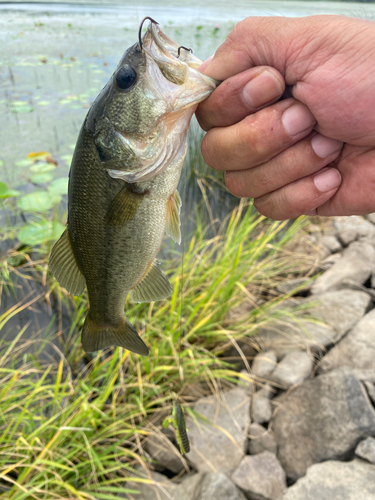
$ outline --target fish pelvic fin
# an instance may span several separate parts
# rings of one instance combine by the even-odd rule
[[[78,267],[73,251],[69,237],[68,228],[66,228],[60,238],[55,244],[51,252],[49,263],[49,268],[61,286],[65,288],[69,293],[76,296],[83,293],[86,283],[85,278]]]
[[[81,335],[82,346],[85,351],[91,353],[112,346],[120,346],[132,352],[142,355],[147,356],[149,352],[148,348],[132,325],[127,320],[125,317],[121,317],[119,324],[105,326],[97,323],[91,318],[90,311],[86,318]]]
[[[130,299],[134,302],[151,302],[164,299],[170,296],[173,291],[168,279],[158,267],[155,260],[150,267],[149,271],[140,282],[136,285],[134,289],[130,291]]]
[[[148,192],[140,193],[132,192],[125,186],[116,196],[113,200],[109,208],[106,218],[106,222],[109,226],[118,227],[125,225],[131,220],[132,220],[136,213],[140,204]]]
[[[172,196],[168,199],[167,204],[167,215],[165,232],[169,236],[177,243],[180,244],[181,242],[180,218],[181,199],[177,189]]]

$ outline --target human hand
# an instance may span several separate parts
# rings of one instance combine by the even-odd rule
[[[200,68],[205,73],[224,82],[198,108],[197,117],[202,128],[208,131],[202,142],[202,154],[208,166],[225,171],[225,182],[230,192],[237,196],[254,198],[254,203],[259,212],[275,220],[282,220],[302,215],[347,215],[375,212],[375,22],[337,16],[313,16],[292,19],[280,17],[248,18],[238,24],[217,51],[213,59]],[[284,92],[284,81],[289,99],[279,100]]]

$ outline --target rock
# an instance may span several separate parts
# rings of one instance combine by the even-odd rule
[[[273,349],[279,358],[296,349],[311,349],[315,351],[321,350],[328,346],[338,342],[343,335],[359,321],[372,304],[371,299],[368,294],[361,291],[345,290],[327,292],[316,297],[294,299],[293,306],[289,308],[292,313],[298,307],[304,306],[310,303],[312,305],[303,313],[298,313],[299,322],[277,322],[269,327],[258,329],[258,342],[265,350]],[[325,323],[325,325],[310,321],[304,318],[307,314]]]
[[[268,379],[270,375],[276,367],[277,361],[276,353],[273,351],[268,351],[263,353],[259,353],[254,359],[252,366],[252,374],[256,377],[260,379]]]
[[[323,373],[338,367],[345,366],[352,368],[369,369],[375,370],[375,309],[373,309],[362,318],[356,325],[336,346],[331,349],[325,357],[321,360],[319,368],[319,373]]]
[[[366,388],[368,395],[373,404],[375,404],[375,385],[372,383],[368,381],[364,381],[364,384]]]
[[[265,450],[264,452],[253,456],[245,456],[233,474],[232,477],[233,482],[243,491],[248,499],[253,500],[277,500],[286,488],[286,480],[285,473],[275,455]]]
[[[355,454],[359,457],[371,463],[375,464],[375,439],[371,437],[369,437],[364,440],[360,442],[357,446],[355,450]]]
[[[287,294],[293,291],[298,288],[296,291],[296,293],[300,294],[309,290],[311,285],[311,278],[298,278],[282,282],[275,287],[277,291],[283,294]]]
[[[124,486],[133,490],[139,491],[139,494],[132,496],[127,496],[119,493],[119,498],[133,499],[152,500],[169,500],[179,497],[175,496],[178,492],[178,486],[171,481],[165,476],[159,473],[150,470],[148,474],[142,474],[140,476],[153,482],[149,484],[130,481]]]
[[[360,238],[371,238],[375,233],[375,228],[373,224],[362,217],[356,215],[348,217],[333,217],[333,225],[336,231],[336,235],[343,246],[348,246],[352,242]]]
[[[320,269],[325,271],[332,267],[333,265],[341,259],[341,253],[336,253],[334,254],[328,255],[328,256],[320,261],[318,265]]]
[[[372,214],[367,214],[364,216],[366,220],[370,221],[371,223],[375,224],[375,213],[370,213]]]
[[[199,472],[210,471],[214,470],[225,473],[234,469],[242,459],[247,441],[246,435],[250,419],[250,397],[243,388],[237,387],[231,390],[221,393],[217,396],[211,396],[199,399],[193,409],[202,415],[217,426],[216,428],[199,420],[197,425],[189,416],[186,420],[191,447],[191,451],[186,455],[195,466]],[[229,439],[220,427],[228,432],[233,439]]]
[[[320,240],[320,244],[331,254],[341,251],[342,247],[340,243],[336,237],[332,235],[326,235],[328,236],[323,236]]]
[[[278,447],[278,457],[289,478],[295,480],[305,474],[307,469],[312,464],[326,460],[347,458],[360,440],[370,435],[375,435],[375,414],[363,385],[347,368],[331,372],[306,381],[289,392],[276,412],[272,424],[272,428]]]
[[[261,425],[257,423],[252,423],[249,427],[249,447],[248,447],[250,455],[255,455],[263,452],[264,451],[268,451],[272,453],[276,454],[277,450],[277,445],[275,440],[272,434],[266,429]]]
[[[273,412],[273,408],[269,399],[275,394],[272,388],[268,383],[263,388],[257,391],[252,399],[253,404],[252,413],[252,418],[254,422],[259,423],[263,423],[267,422],[271,419]]]
[[[340,259],[327,270],[324,274],[317,278],[311,289],[312,294],[321,294],[329,290],[335,290],[342,281],[346,279],[350,279],[361,284],[365,283],[370,276],[372,269],[375,264],[375,250],[372,244],[365,242],[354,242],[344,250]]]
[[[329,461],[311,466],[307,471],[306,476],[298,480],[295,485],[289,488],[279,500],[375,500],[375,467],[358,459],[349,462]]]
[[[193,490],[190,485],[186,488],[185,484],[188,485],[188,480],[184,481],[180,488],[181,492],[181,496],[176,496],[174,500],[246,500],[244,495],[235,485],[230,479],[223,474],[210,472],[212,473],[203,473],[199,474],[200,480]],[[190,492],[186,489],[189,488],[192,494],[188,497],[185,492]]]
[[[311,375],[313,367],[313,361],[310,355],[302,351],[294,351],[286,355],[278,364],[272,375],[272,380],[283,389],[285,390],[294,385],[301,383]]]
[[[230,479],[223,474],[219,473],[207,472],[190,475],[183,480],[181,484],[176,484],[169,480],[165,476],[151,471],[148,476],[143,474],[143,477],[150,479],[150,475],[154,483],[151,485],[140,483],[129,483],[127,486],[139,491],[137,495],[125,497],[130,499],[149,500],[205,500],[209,499],[222,500],[247,500],[244,495],[234,484]],[[124,498],[121,494],[119,498]]]
[[[182,457],[180,453],[163,432],[151,435],[145,444],[145,448],[153,460],[157,461],[161,466],[177,474],[183,470],[185,461]]]

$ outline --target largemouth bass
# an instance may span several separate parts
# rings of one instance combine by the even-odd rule
[[[90,308],[82,330],[82,347],[87,352],[94,352],[110,346],[121,346],[138,354],[148,355],[148,348],[125,316],[124,305],[127,293],[134,302],[150,302],[167,298],[172,292],[171,285],[156,263],[155,258],[161,245],[164,232],[180,244],[180,212],[181,202],[177,187],[187,149],[187,134],[191,117],[199,103],[210,95],[218,82],[196,71],[201,61],[162,33],[156,22],[151,20],[144,37],[126,51],[110,80],[100,93],[88,112],[78,138],[69,175],[68,218],[66,230],[52,249],[49,266],[56,279],[71,295],[80,295],[87,285]]]

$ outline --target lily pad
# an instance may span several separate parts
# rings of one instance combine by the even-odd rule
[[[42,220],[37,222],[33,222],[25,226],[19,231],[17,235],[20,242],[24,244],[30,245],[34,245],[41,244],[47,241],[54,240],[60,237],[65,228],[61,223]]]
[[[46,162],[38,162],[36,163],[30,167],[30,171],[38,173],[44,173],[49,172],[55,169],[55,167],[53,164]]]
[[[50,104],[51,104],[51,102],[46,100],[42,100],[38,102],[38,105],[41,106],[46,106]]]
[[[34,111],[34,108],[30,106],[17,106],[15,107],[11,107],[11,112],[16,113],[29,113]]]
[[[18,167],[26,167],[33,164],[33,161],[29,159],[24,159],[16,162],[15,165]]]
[[[49,182],[53,179],[53,175],[51,173],[45,172],[47,173],[36,173],[30,176],[30,179],[32,183],[37,184],[44,184]]]
[[[48,190],[53,193],[58,194],[67,194],[68,190],[68,185],[69,179],[66,177],[62,178],[58,178],[56,179],[49,185]]]
[[[11,197],[15,196],[19,196],[20,192],[16,190],[9,189],[7,185],[5,183],[1,182],[0,183],[0,199],[2,199]]]
[[[35,212],[44,212],[52,208],[61,201],[61,197],[55,193],[47,191],[35,191],[19,198],[17,204],[20,209],[24,211]]]

